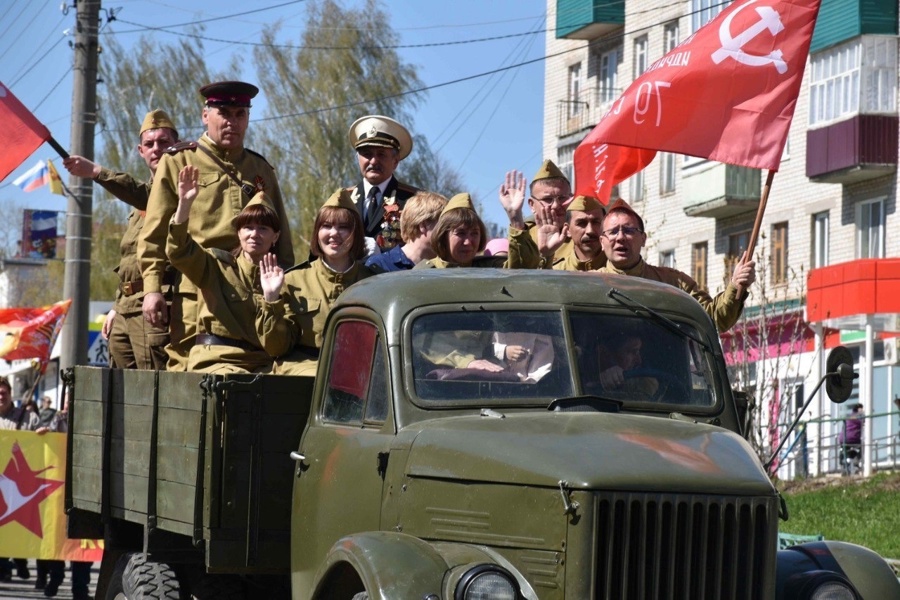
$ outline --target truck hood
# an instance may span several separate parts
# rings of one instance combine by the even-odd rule
[[[570,489],[693,492],[752,495],[774,495],[775,491],[749,444],[739,436],[721,428],[657,417],[601,413],[552,412],[508,413],[504,418],[479,416],[446,417],[412,425],[418,430],[410,448],[405,474],[415,477],[557,487],[562,479]]]

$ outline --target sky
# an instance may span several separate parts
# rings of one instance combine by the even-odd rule
[[[482,203],[484,220],[506,225],[506,218],[497,201],[497,190],[507,170],[518,169],[529,177],[540,167],[543,107],[545,0],[456,0],[447,3],[430,0],[380,0],[393,26],[385,43],[415,46],[398,50],[405,61],[417,66],[422,83],[431,88],[418,108],[412,125],[461,175],[470,193]],[[72,34],[76,17],[72,0],[65,15],[58,0],[4,0],[4,14],[0,19],[0,79],[50,130],[63,147],[69,147],[72,94]],[[259,0],[255,2],[192,0],[103,0],[101,38],[113,34],[126,48],[148,32],[161,41],[177,41],[186,27],[170,27],[206,19],[206,37],[255,42],[266,25],[280,19],[283,23],[282,35],[295,39],[304,26],[307,1]],[[0,201],[13,201],[24,208],[66,211],[67,199],[50,194],[46,187],[27,194],[10,183],[39,160],[60,158],[46,143],[0,184]],[[247,52],[247,46],[205,40],[207,60],[212,69],[224,65],[234,52]],[[264,116],[264,90],[260,91],[263,104],[255,100],[250,120]],[[248,56],[241,77],[253,83],[256,78]],[[341,0],[344,7],[363,7],[364,0]],[[196,88],[206,82],[186,82]],[[482,75],[501,68],[501,73]],[[402,163],[397,173],[402,177]]]

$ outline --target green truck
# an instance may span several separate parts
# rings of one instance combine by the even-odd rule
[[[786,509],[754,452],[741,435],[742,413],[730,387],[716,329],[699,304],[676,288],[634,278],[574,273],[460,269],[415,271],[372,277],[346,290],[330,314],[316,378],[132,371],[77,367],[68,378],[72,402],[66,498],[70,537],[102,538],[106,548],[96,597],[103,599],[233,598],[474,600],[695,599],[900,599],[900,586],[884,559],[859,546],[825,540],[778,551],[778,519]],[[832,395],[846,389],[852,368],[845,364],[828,380]]]

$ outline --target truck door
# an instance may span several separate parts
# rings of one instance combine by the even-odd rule
[[[390,390],[384,338],[374,324],[366,321],[345,319],[334,326],[331,346],[323,348],[319,374],[324,379],[316,384],[317,401],[299,450],[306,459],[299,464],[294,489],[292,526],[293,544],[292,562],[295,578],[311,577],[333,544],[346,534],[379,530],[384,467],[394,431],[390,419]],[[310,583],[294,581],[303,590]]]

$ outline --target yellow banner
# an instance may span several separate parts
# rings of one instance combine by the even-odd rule
[[[66,537],[66,519],[64,511],[64,492],[66,465],[66,439],[63,433],[48,433],[41,435],[32,432],[0,430],[0,556],[97,562],[102,559],[102,541],[90,540],[71,540]]]

